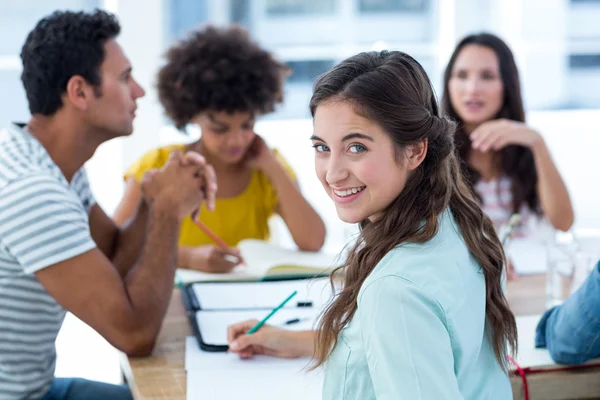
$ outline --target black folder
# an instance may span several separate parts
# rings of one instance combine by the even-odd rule
[[[228,350],[228,345],[210,343],[203,338],[202,331],[197,316],[199,311],[217,312],[222,311],[256,311],[258,315],[265,315],[273,308],[280,304],[285,297],[284,293],[290,293],[297,288],[300,294],[290,302],[289,306],[298,309],[303,309],[323,306],[322,298],[318,298],[321,291],[329,287],[329,278],[323,278],[315,280],[303,278],[305,279],[254,281],[211,282],[198,282],[181,285],[180,288],[185,308],[195,336],[199,346],[202,350],[210,352],[224,352]],[[198,292],[203,293],[203,289],[213,296],[202,304],[201,298],[197,297]],[[214,293],[223,293],[223,298],[215,298]],[[232,293],[236,294],[243,293],[246,297],[231,296]],[[267,297],[266,293],[273,293]],[[306,313],[306,309],[301,311]]]

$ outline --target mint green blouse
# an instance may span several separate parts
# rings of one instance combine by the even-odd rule
[[[479,265],[471,256],[449,211],[448,211],[441,215],[439,232],[429,243],[400,245],[384,257],[365,281],[359,293],[357,310],[351,321],[340,333],[337,344],[326,364],[323,400],[375,399],[380,400],[513,399],[509,379],[494,355],[485,316],[486,290],[484,277]]]

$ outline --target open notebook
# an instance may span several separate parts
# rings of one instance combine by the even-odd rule
[[[214,274],[184,269],[178,269],[177,274],[183,283],[202,281],[260,280],[264,278],[285,277],[303,277],[327,274],[342,262],[341,258],[337,255],[320,252],[307,252],[283,248],[266,242],[254,239],[247,239],[240,242],[237,246],[240,250],[246,264],[238,266],[229,274]]]

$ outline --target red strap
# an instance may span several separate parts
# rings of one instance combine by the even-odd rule
[[[573,365],[563,366],[552,368],[523,368],[517,364],[515,360],[511,356],[507,356],[509,361],[515,367],[516,371],[521,377],[523,383],[524,393],[524,400],[529,400],[529,390],[527,378],[527,373],[540,373],[547,372],[568,371],[572,370],[592,368],[596,368],[600,367],[600,364],[596,363],[592,363],[580,365]]]
[[[526,371],[518,365],[514,359],[510,356],[508,356],[508,358],[509,362],[513,364],[521,377],[523,383],[524,393],[524,400],[529,400],[529,392],[528,383],[526,375]]]

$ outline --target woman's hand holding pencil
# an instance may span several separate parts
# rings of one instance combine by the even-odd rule
[[[180,247],[180,266],[187,268],[209,273],[229,273],[238,265],[242,262],[242,258],[238,249],[229,247],[224,248],[214,245],[203,245],[205,246],[187,247]]]
[[[282,329],[266,324],[267,321],[290,300],[298,293],[295,291],[260,321],[256,320],[250,320],[233,325],[228,328],[228,333],[229,351],[237,354],[244,359],[248,359],[258,354],[262,354],[282,358],[288,358],[307,357],[312,356],[314,348],[314,331],[290,331]]]
[[[210,256],[217,260],[223,259],[228,261],[233,264],[232,268],[239,264],[246,265],[238,249],[232,248],[230,247],[206,225],[200,221],[198,209],[191,216],[191,218],[198,228],[204,232],[210,239],[216,243],[219,251],[211,250]],[[202,254],[202,251],[198,251],[201,253]]]
[[[228,331],[229,351],[238,354],[241,358],[248,359],[260,354],[283,358],[296,358],[300,356],[294,352],[292,344],[288,337],[289,334],[293,334],[293,331],[288,331],[266,324],[261,327],[259,331],[251,335],[247,335],[247,332],[255,326],[260,321],[256,320],[249,320],[229,327]]]
[[[315,331],[295,331],[278,328],[267,324],[262,325],[259,330],[251,334],[246,334],[260,321],[254,320],[247,321],[238,323],[229,327],[228,330],[229,352],[235,353],[244,359],[249,359],[259,354],[283,358],[313,357],[314,349],[314,339]]]

